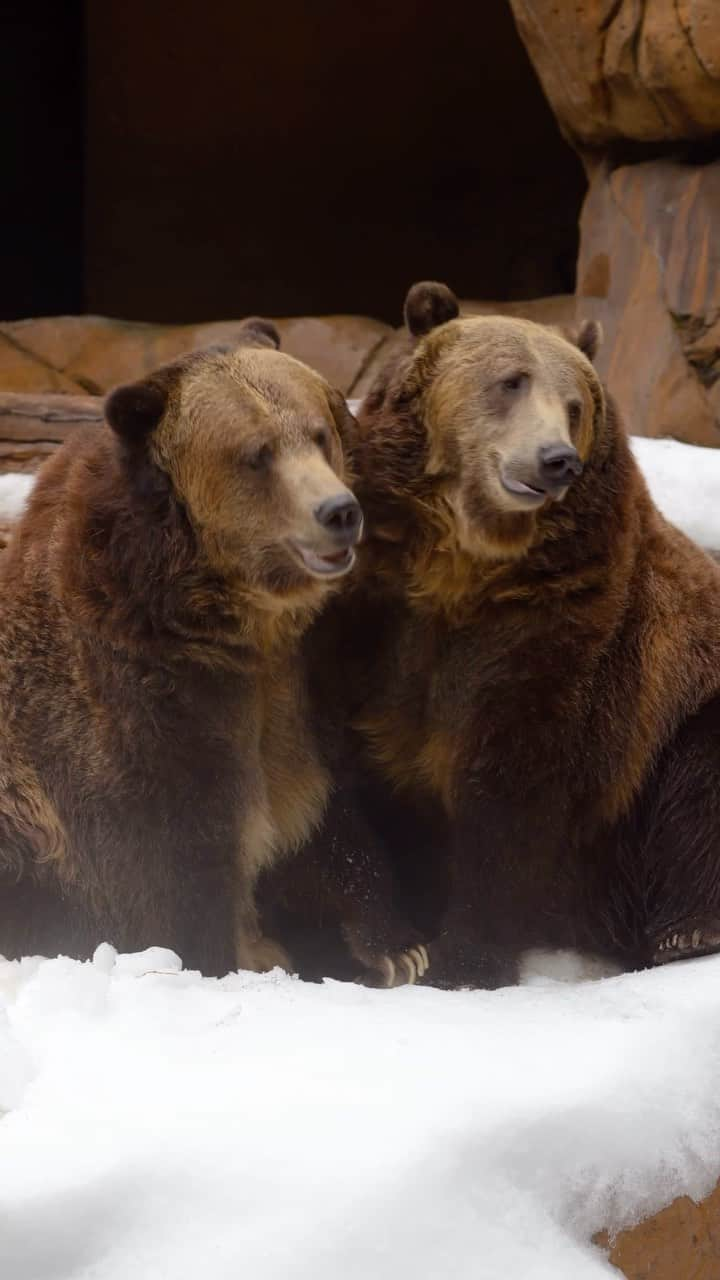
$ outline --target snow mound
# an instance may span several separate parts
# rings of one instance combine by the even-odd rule
[[[448,993],[415,987],[381,993],[331,981],[316,987],[279,974],[235,974],[217,982],[183,970],[171,952],[120,958],[105,945],[90,964],[61,959],[0,963],[0,1270],[10,1280],[198,1280],[235,1280],[246,1273],[256,1280],[439,1280],[590,1280],[617,1274],[588,1241],[599,1228],[619,1229],[660,1208],[681,1191],[701,1198],[720,1174],[720,956],[578,985],[534,976],[531,985],[494,992]]]
[[[655,503],[668,520],[701,545],[709,549],[720,550],[720,450],[684,444],[674,440],[633,437],[631,443],[637,461],[643,471]]]
[[[8,523],[18,518],[24,509],[35,478],[31,475],[11,473],[7,474],[0,474],[0,522]]]

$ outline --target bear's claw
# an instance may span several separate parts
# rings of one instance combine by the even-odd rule
[[[700,956],[720,949],[720,923],[715,922],[706,926],[697,926],[691,929],[670,931],[662,936],[654,947],[653,963],[657,965],[688,957],[692,955]]]
[[[239,969],[260,973],[268,972],[277,967],[283,969],[288,973],[294,973],[294,967],[291,959],[284,947],[272,939],[265,936],[254,938],[240,937],[236,938],[236,961]]]
[[[357,980],[364,985],[388,989],[405,985],[413,985],[427,973],[430,962],[427,949],[422,943],[403,951],[390,954],[385,954],[378,958],[372,970]]]

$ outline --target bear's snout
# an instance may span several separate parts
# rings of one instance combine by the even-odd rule
[[[352,545],[358,540],[362,523],[362,512],[359,504],[352,494],[344,492],[326,499],[313,510],[315,518],[325,531],[329,533],[338,544],[345,545]]]
[[[549,492],[562,488],[566,488],[582,473],[583,464],[576,449],[572,445],[560,444],[553,444],[540,447],[538,451],[538,475],[543,487]]]
[[[562,498],[576,478],[582,473],[583,463],[574,446],[561,442],[539,446],[533,459],[512,459],[502,468],[501,479],[505,490],[526,502],[537,505],[549,498]]]

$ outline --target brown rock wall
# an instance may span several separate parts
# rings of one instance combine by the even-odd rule
[[[606,336],[596,364],[624,411],[629,428],[639,435],[670,436],[696,444],[720,445],[720,161],[700,167],[658,160],[610,170],[603,166],[594,175],[583,210],[577,286],[578,312],[585,305],[601,318]]]
[[[242,321],[223,321],[198,325],[158,325],[127,322],[92,316],[67,316],[10,322],[0,325],[0,390],[23,392],[86,392],[99,395],[123,381],[136,377],[185,352],[217,342],[232,342]],[[333,316],[276,320],[285,351],[314,366],[345,393],[349,393],[379,343],[392,332],[390,327],[374,320],[356,316]]]
[[[49,393],[22,394],[0,391],[0,472],[34,472],[51,452],[56,448],[79,426],[102,421],[102,399],[95,396],[80,396]]]
[[[599,149],[619,140],[644,142],[708,137],[720,130],[720,27],[716,0],[584,0],[510,0],[519,32],[563,131],[581,149]]]

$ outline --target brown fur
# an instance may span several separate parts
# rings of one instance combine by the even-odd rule
[[[166,944],[208,973],[288,962],[283,949],[260,935],[254,903],[254,882],[263,866],[296,847],[323,815],[329,780],[309,730],[305,685],[297,658],[300,637],[339,579],[309,571],[305,547],[318,556],[337,556],[337,546],[313,513],[324,499],[347,494],[339,433],[348,416],[343,401],[318,375],[275,349],[277,338],[268,322],[249,322],[245,344],[234,352],[192,355],[109,397],[107,426],[80,432],[45,465],[0,572],[0,954],[53,949],[85,956],[104,937],[126,950]]]
[[[363,575],[320,624],[361,633],[357,643],[373,653],[354,684],[365,689],[354,719],[371,761],[409,806],[435,796],[450,819],[451,894],[437,926],[429,979],[442,985],[492,985],[513,979],[519,951],[538,944],[595,947],[632,966],[667,958],[667,936],[700,937],[696,950],[709,949],[720,919],[720,575],[708,557],[661,517],[650,498],[616,413],[585,354],[559,335],[532,323],[493,317],[451,320],[431,329],[426,285],[420,321],[408,328],[421,336],[379,378],[360,415],[356,466],[369,535]],[[575,446],[585,470],[556,500],[518,501],[503,488],[503,476],[527,476],[538,445],[559,440]],[[599,334],[583,327],[577,340],[592,355]]]

